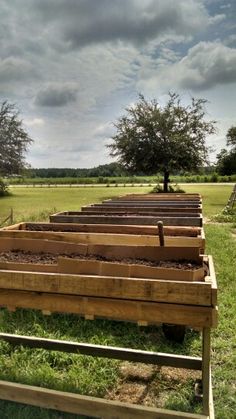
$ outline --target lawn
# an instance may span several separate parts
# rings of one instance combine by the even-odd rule
[[[5,332],[102,344],[165,352],[182,353],[196,355],[200,355],[200,340],[197,332],[189,331],[183,345],[169,343],[164,339],[160,328],[156,327],[139,328],[133,324],[100,320],[87,321],[76,316],[55,314],[49,317],[35,311],[27,310],[17,310],[14,314],[1,309],[0,331]],[[14,381],[97,396],[104,396],[118,388],[123,379],[121,372],[121,365],[118,361],[52,352],[11,347],[6,343],[0,341],[0,357],[1,379]],[[236,312],[235,308],[236,288],[236,242],[231,233],[231,226],[210,224],[205,226],[207,241],[207,253],[213,255],[216,268],[219,291],[219,326],[212,334],[212,367],[216,418],[236,418],[235,369],[236,362],[235,355],[236,347],[235,332]],[[139,187],[123,188],[114,187],[106,188],[57,188],[53,189],[19,188],[12,189],[14,195],[1,200],[0,219],[7,215],[9,208],[13,207],[16,220],[45,220],[50,212],[57,210],[79,209],[83,205],[124,193],[147,192],[150,188]],[[200,406],[194,402],[191,390],[195,376],[187,376],[180,383],[172,373],[163,374],[162,369],[153,369],[153,375],[149,390],[149,404],[182,410],[199,412]],[[1,401],[0,406],[0,417],[5,419],[77,419],[81,416],[60,413]],[[199,192],[203,195],[204,205],[204,216],[208,217],[222,209],[228,200],[232,186],[210,185],[189,185],[185,187],[186,192]],[[143,383],[138,382],[136,389],[136,393]]]
[[[147,187],[94,187],[89,186],[85,187],[72,188],[68,187],[47,188],[11,187],[12,195],[1,199],[0,216],[0,221],[7,217],[11,208],[13,208],[14,218],[16,222],[25,220],[28,221],[38,220],[47,221],[49,214],[57,211],[72,210],[79,210],[84,205],[94,202],[100,202],[105,199],[118,195],[130,193],[144,193],[148,192],[153,188]],[[226,204],[232,190],[232,185],[199,185],[196,184],[192,185],[184,185],[185,192],[198,192],[202,194],[204,205],[204,215],[209,216],[218,213]]]

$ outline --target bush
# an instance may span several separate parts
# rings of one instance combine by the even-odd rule
[[[9,195],[10,194],[9,191],[8,186],[1,177],[0,179],[0,197]]]
[[[235,223],[236,221],[236,208],[230,209],[227,205],[222,211],[211,218],[211,220],[216,222],[223,223]]]
[[[179,187],[180,186],[176,184],[174,185],[170,185],[169,183],[168,188],[168,193],[185,193],[185,191]],[[161,193],[165,192],[163,190],[163,186],[158,183],[152,190],[151,193]]]

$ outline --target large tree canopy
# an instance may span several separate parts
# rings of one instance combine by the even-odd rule
[[[133,106],[126,108],[126,114],[120,118],[114,125],[116,128],[116,134],[112,137],[113,141],[109,146],[111,156],[118,157],[118,161],[126,167],[131,172],[142,171],[146,174],[153,174],[158,171],[164,173],[164,189],[167,193],[168,188],[169,174],[174,171],[179,170],[196,171],[207,162],[208,153],[208,149],[205,142],[206,136],[215,132],[215,121],[205,121],[205,108],[206,100],[192,98],[190,106],[181,104],[180,96],[175,93],[169,93],[169,98],[166,105],[161,107],[155,99],[149,102],[140,94],[139,101]]]
[[[5,101],[1,104],[0,109],[0,175],[18,174],[24,168],[25,164],[25,154],[32,140],[24,129],[22,122],[19,118],[19,115],[14,106],[16,105],[10,104]]]

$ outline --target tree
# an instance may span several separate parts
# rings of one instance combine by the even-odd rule
[[[234,149],[236,149],[236,126],[232,126],[228,131],[226,136],[227,140],[227,146],[229,146],[233,148]]]
[[[229,148],[230,146],[230,150],[224,149],[223,148],[217,156],[217,169],[221,175],[230,175],[236,173],[236,127],[232,126],[228,131],[226,135],[227,142],[226,143]]]
[[[1,104],[0,111],[0,175],[19,174],[25,165],[25,161],[24,156],[32,140],[24,129],[22,121],[19,118],[19,113],[15,108],[15,104],[9,104],[6,100]]]
[[[149,102],[141,95],[139,95],[139,101],[133,106],[126,108],[126,114],[118,119],[114,125],[117,131],[113,138],[113,143],[109,144],[110,151],[110,155],[118,158],[119,163],[123,164],[130,172],[142,171],[146,174],[153,174],[158,171],[163,173],[164,177],[164,191],[167,192],[170,173],[174,171],[196,171],[207,162],[208,154],[208,149],[205,143],[206,135],[215,133],[215,121],[205,121],[205,105],[207,101],[204,99],[196,99],[192,98],[191,105],[185,106],[181,104],[180,96],[175,93],[169,93],[169,98],[165,106],[161,107],[155,99]]]

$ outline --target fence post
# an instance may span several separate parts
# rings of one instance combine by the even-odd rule
[[[9,219],[10,219],[10,224],[13,224],[13,208],[11,207]]]

